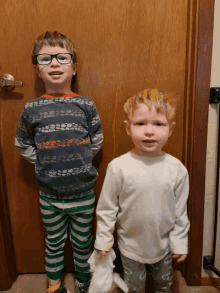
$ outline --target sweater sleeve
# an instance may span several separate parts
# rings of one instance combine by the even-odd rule
[[[118,198],[120,193],[121,187],[121,182],[120,177],[118,173],[113,171],[112,167],[109,164],[103,186],[96,210],[97,220],[97,227],[95,244],[95,248],[100,250],[109,251],[112,247],[114,242],[114,238],[113,233],[115,228],[115,224],[117,219],[117,214],[119,209]]]
[[[188,172],[183,176],[182,174],[182,178],[177,181],[175,188],[176,210],[176,214],[175,225],[169,236],[171,249],[174,254],[187,254],[188,252],[188,232],[190,227],[190,223],[187,214],[187,202],[189,191],[189,183]]]
[[[32,163],[35,163],[36,157],[36,147],[31,129],[27,114],[26,115],[25,109],[24,109],[19,120],[19,121],[15,138],[15,146],[16,146],[18,150],[25,159]]]
[[[93,157],[98,153],[101,148],[103,141],[103,133],[102,131],[100,118],[96,107],[94,103],[90,112],[89,127],[89,132],[92,148],[92,155]]]

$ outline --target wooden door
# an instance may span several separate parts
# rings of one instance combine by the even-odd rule
[[[95,164],[100,175],[95,189],[97,198],[101,189],[107,164],[114,158],[130,150],[132,145],[124,129],[123,122],[124,118],[123,105],[127,98],[141,90],[148,87],[155,87],[176,94],[179,98],[179,105],[176,118],[176,126],[172,136],[165,150],[183,161],[184,113],[184,104],[185,69],[187,30],[187,8],[188,0],[177,1],[147,0],[131,0],[127,1],[117,0],[108,1],[92,0],[73,1],[69,0],[49,0],[27,1],[1,0],[0,59],[0,75],[6,73],[13,75],[15,79],[23,82],[23,87],[16,87],[11,93],[0,90],[1,120],[0,118],[1,144],[12,229],[18,273],[25,273],[44,272],[44,235],[39,208],[38,186],[35,180],[34,168],[20,156],[14,146],[14,139],[18,120],[25,103],[30,100],[34,99],[44,92],[44,87],[41,81],[37,79],[31,62],[31,50],[33,42],[42,33],[48,30],[56,30],[68,36],[75,44],[78,54],[78,71],[75,89],[78,93],[93,98],[99,111],[104,131],[104,147],[95,160]]]

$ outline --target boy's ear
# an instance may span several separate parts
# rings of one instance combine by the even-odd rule
[[[39,69],[37,65],[34,65],[35,70],[37,74],[39,77],[40,79],[41,77]]]
[[[170,137],[172,133],[175,125],[176,123],[175,122],[171,122],[170,125],[170,130],[169,135]]]
[[[76,75],[77,71],[77,63],[73,64],[73,76]]]
[[[129,136],[131,135],[130,126],[130,122],[127,120],[125,120],[124,123],[126,131]]]

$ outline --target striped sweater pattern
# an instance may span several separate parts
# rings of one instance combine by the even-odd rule
[[[87,196],[91,191],[95,184],[98,174],[92,163],[92,159],[99,150],[103,140],[100,118],[95,105],[91,99],[75,94],[69,94],[58,98],[47,95],[42,96],[35,100],[26,103],[20,118],[16,134],[15,145],[24,157],[29,161],[35,164],[35,174],[40,187],[40,195],[51,198],[55,198],[72,199]]]

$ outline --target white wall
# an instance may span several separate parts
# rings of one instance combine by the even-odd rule
[[[203,256],[212,255],[213,239],[214,224],[215,200],[216,170],[217,154],[218,132],[218,105],[214,104],[209,105],[208,130],[207,147],[207,158],[206,171],[205,194],[205,210],[204,219],[203,252]],[[215,0],[214,28],[213,43],[212,67],[211,76],[211,87],[220,87],[220,0]],[[217,239],[216,260],[215,267],[220,270],[220,203],[219,208],[218,230]],[[212,276],[217,278],[219,277],[210,271],[202,269],[202,277]],[[220,194],[219,196],[219,202],[220,200]]]

